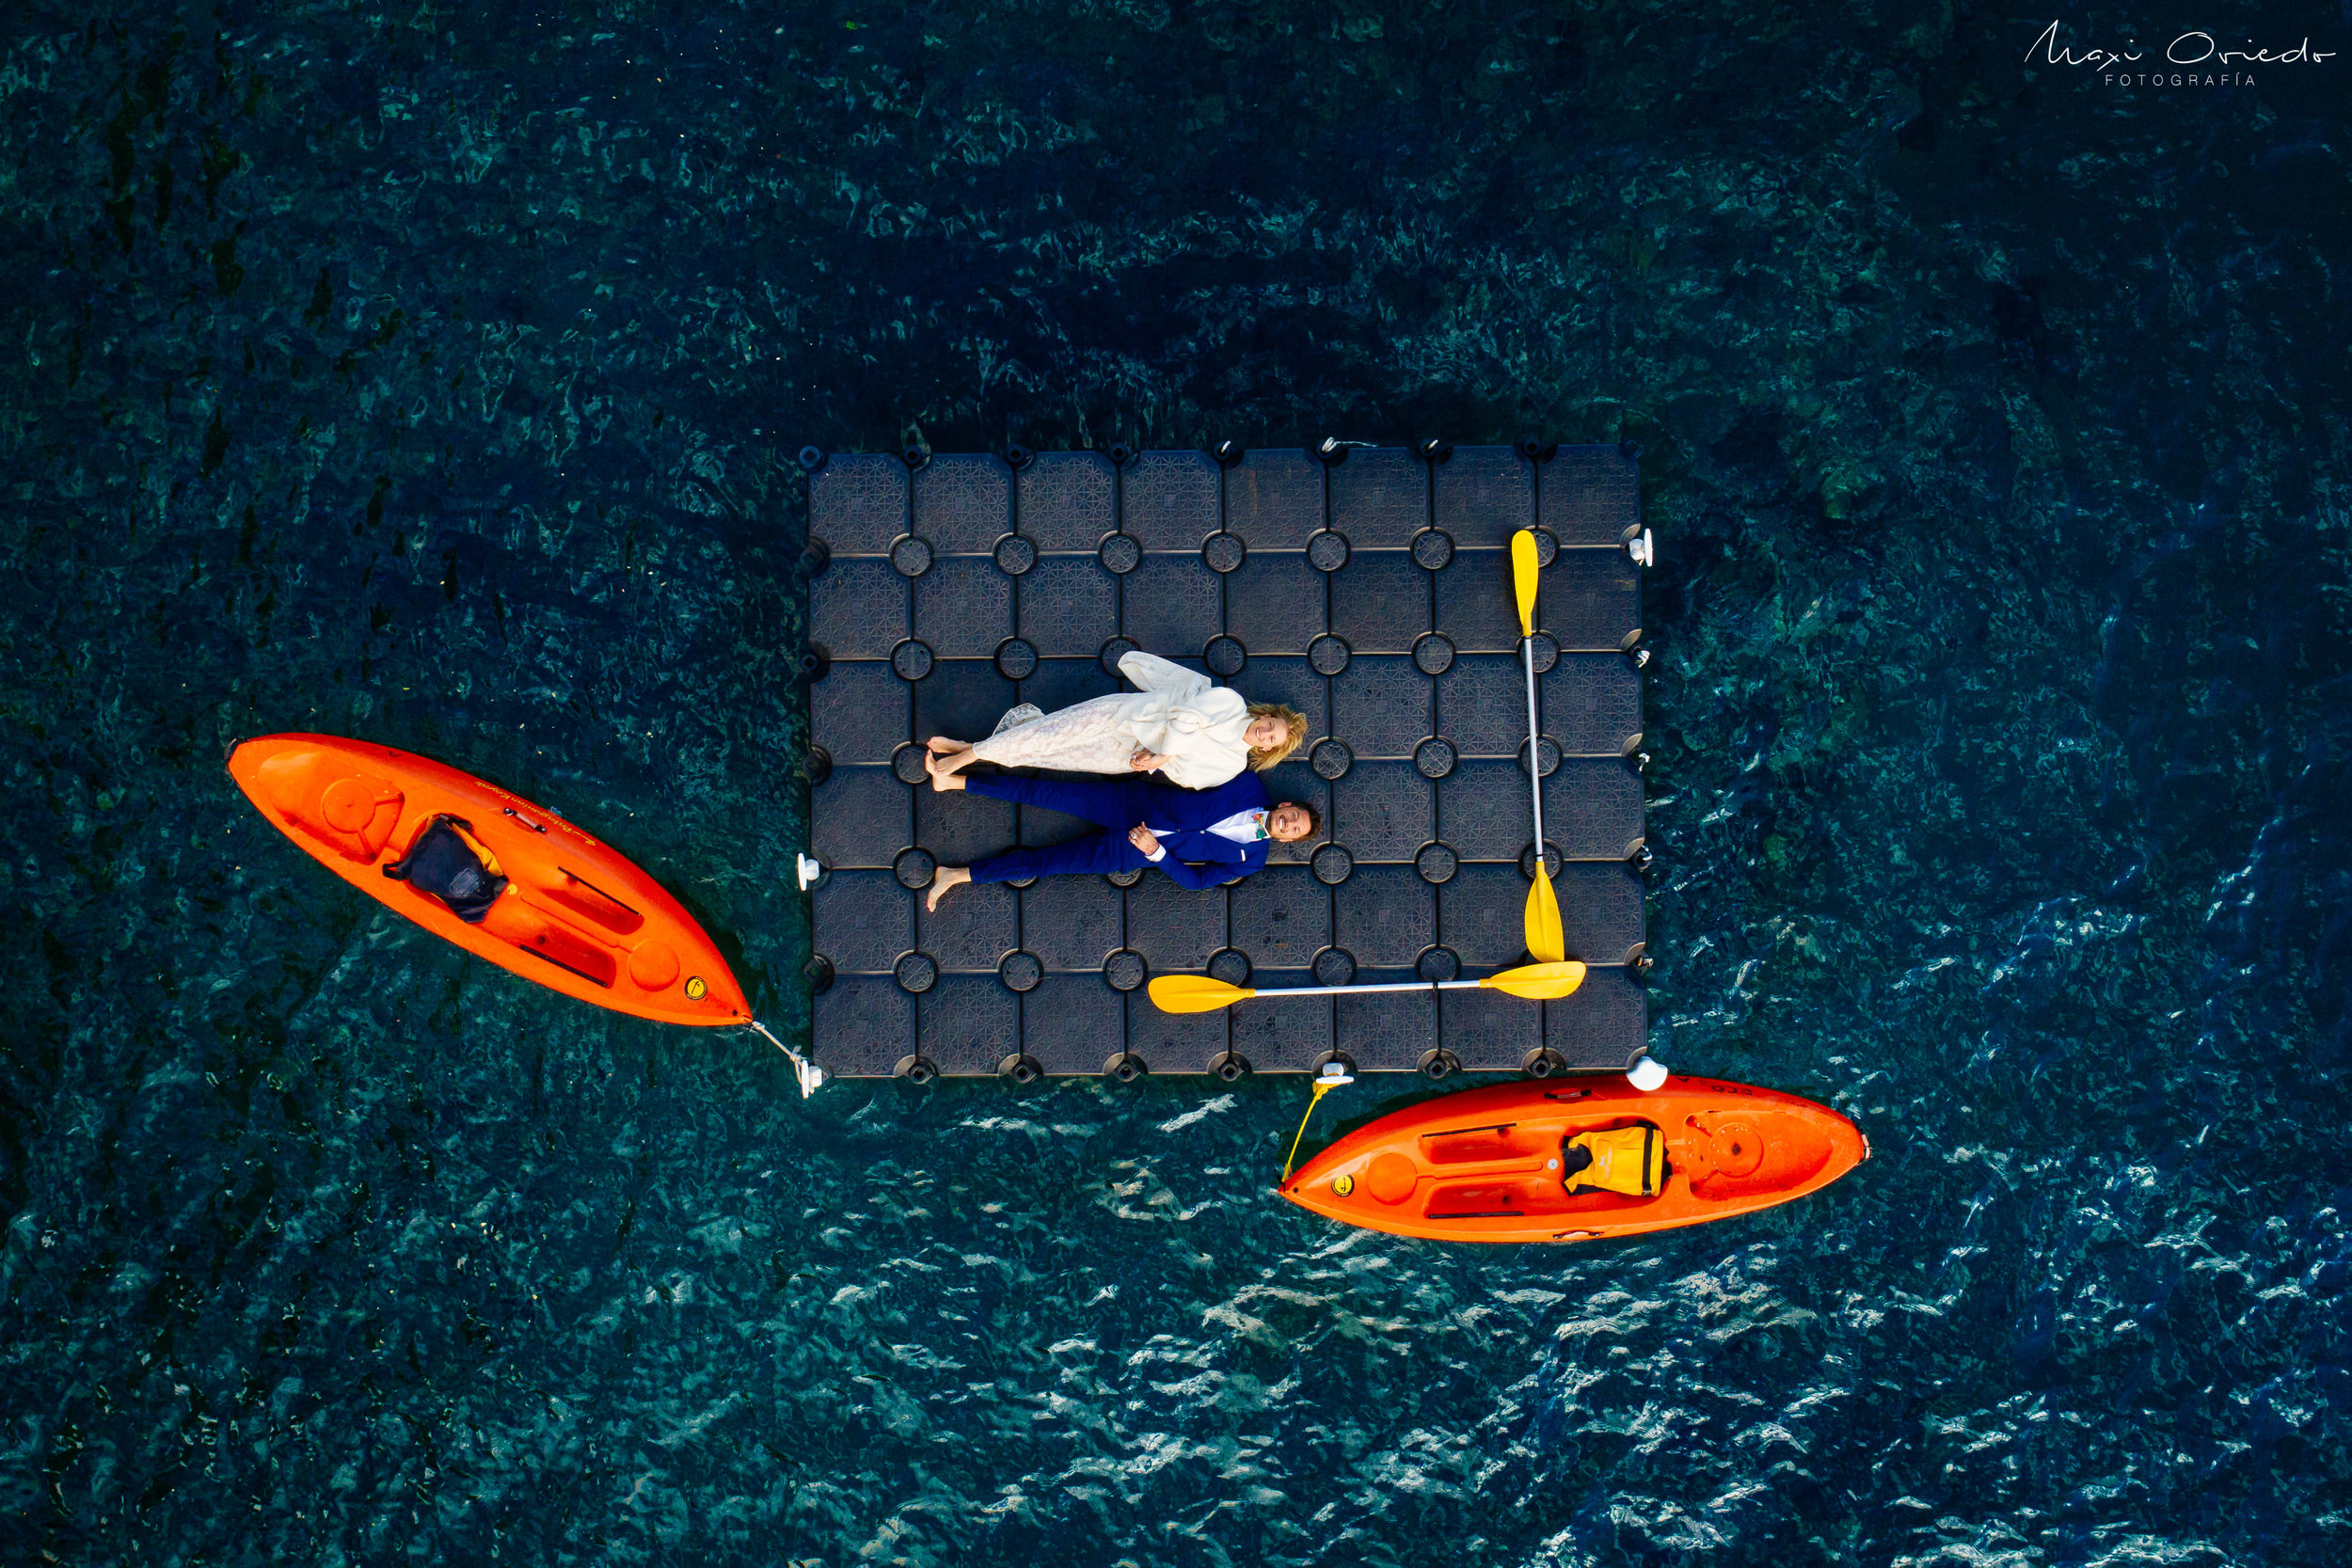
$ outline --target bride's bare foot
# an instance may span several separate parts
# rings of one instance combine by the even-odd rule
[[[942,866],[937,869],[927,901],[927,909],[935,913],[941,899],[947,891],[971,881],[969,868]]]
[[[956,769],[955,759],[933,753],[925,758],[926,770],[930,775],[932,786],[936,792],[954,792],[967,789],[967,783]]]
[[[964,744],[941,736],[935,736],[929,738],[926,744],[929,751],[933,753],[946,755],[965,749]]]

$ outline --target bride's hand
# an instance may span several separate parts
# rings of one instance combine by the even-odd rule
[[[1138,746],[1130,758],[1130,768],[1136,771],[1150,771],[1161,766],[1165,759]]]

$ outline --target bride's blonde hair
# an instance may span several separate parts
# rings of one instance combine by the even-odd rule
[[[1270,716],[1280,718],[1286,725],[1287,737],[1283,744],[1273,748],[1250,748],[1249,766],[1252,770],[1263,771],[1283,762],[1302,744],[1307,733],[1307,721],[1303,714],[1284,705],[1259,703],[1248,705],[1248,711],[1252,718]]]

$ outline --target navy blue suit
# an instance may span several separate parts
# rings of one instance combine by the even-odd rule
[[[971,865],[975,884],[1061,874],[1122,871],[1155,864],[1186,889],[1205,889],[1241,879],[1264,864],[1269,839],[1242,844],[1206,830],[1240,810],[1270,808],[1271,799],[1260,776],[1247,770],[1214,789],[1193,790],[1139,779],[1118,782],[1067,782],[1002,775],[968,778],[969,793],[1051,809],[1099,823],[1105,832],[1043,848],[1014,848]],[[1152,827],[1166,855],[1153,863],[1127,839],[1127,832],[1139,823]]]

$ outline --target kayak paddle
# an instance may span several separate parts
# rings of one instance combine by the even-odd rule
[[[1147,990],[1154,1005],[1167,1013],[1195,1013],[1212,1011],[1249,999],[1472,989],[1489,989],[1529,1000],[1559,999],[1575,991],[1585,976],[1586,965],[1574,959],[1521,966],[1476,980],[1384,983],[1339,987],[1287,988],[1267,990],[1232,985],[1204,975],[1163,975],[1152,979]]]
[[[1527,950],[1540,963],[1557,962],[1565,958],[1565,941],[1557,899],[1549,876],[1541,804],[1541,781],[1535,680],[1533,658],[1534,614],[1539,571],[1534,532],[1523,529],[1514,533],[1511,550],[1517,606],[1521,626],[1530,736],[1528,760],[1534,806],[1536,860],[1533,883],[1525,906],[1524,923]]]

